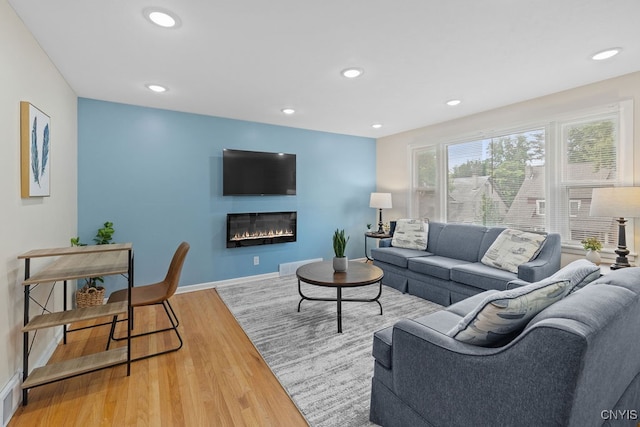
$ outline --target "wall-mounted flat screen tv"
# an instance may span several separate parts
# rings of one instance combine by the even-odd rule
[[[296,154],[263,152],[228,149],[223,149],[223,195],[296,195]]]

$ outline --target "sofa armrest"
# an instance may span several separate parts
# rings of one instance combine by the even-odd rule
[[[550,233],[547,237],[543,246],[540,252],[536,258],[526,263],[522,264],[518,267],[518,278],[530,283],[539,281],[552,275],[560,269],[561,257],[561,239],[559,234],[555,233]]]
[[[392,238],[386,238],[384,239],[380,239],[379,242],[378,247],[391,247],[392,245]]]
[[[572,386],[580,366],[580,358],[584,344],[580,337],[563,330],[550,328],[532,328],[505,347],[499,348],[484,348],[462,343],[413,321],[404,319],[395,324],[393,331],[393,366],[392,370],[394,393],[431,425],[524,425],[545,425],[552,419],[560,425],[568,423],[566,396],[570,395]],[[557,357],[558,351],[549,351],[549,348],[562,349],[563,357]]]
[[[506,290],[516,289],[523,286],[529,285],[531,283],[520,279],[514,279],[507,283],[506,288]]]

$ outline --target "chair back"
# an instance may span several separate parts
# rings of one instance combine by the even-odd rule
[[[182,268],[188,251],[189,251],[190,245],[186,242],[182,242],[178,247],[175,252],[170,264],[167,274],[164,281],[168,284],[166,299],[170,298],[175,292],[178,286]]]

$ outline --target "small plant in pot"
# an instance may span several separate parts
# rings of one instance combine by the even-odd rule
[[[345,255],[346,247],[350,237],[345,235],[344,229],[340,230],[336,229],[333,236],[333,245],[335,257],[333,259],[333,267],[335,272],[343,272],[347,271],[348,263],[348,259]]]
[[[84,286],[76,291],[76,304],[78,308],[93,306],[102,304],[104,299],[105,288],[97,283],[104,283],[104,279],[101,277],[92,277],[87,279],[86,277]],[[108,221],[104,223],[102,228],[98,229],[96,235],[93,240],[97,245],[112,244],[112,236],[115,232],[112,222]],[[71,246],[85,246],[87,245],[81,242],[79,237],[70,238]]]
[[[599,252],[602,248],[602,244],[597,238],[593,237],[589,237],[581,241],[583,248],[587,251],[586,255],[586,259],[592,262],[598,266],[601,262],[601,258]]]

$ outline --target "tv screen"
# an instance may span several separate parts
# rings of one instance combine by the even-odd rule
[[[228,149],[223,149],[223,195],[296,195],[296,154],[262,152]]]

